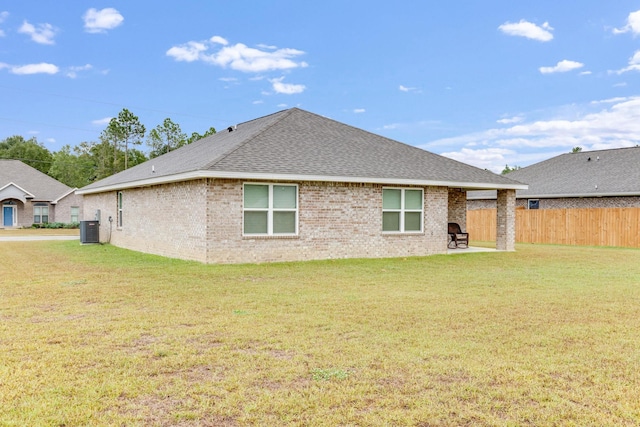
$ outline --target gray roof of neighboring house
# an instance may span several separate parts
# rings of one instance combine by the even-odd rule
[[[72,192],[72,188],[62,183],[30,166],[18,160],[0,159],[0,189],[1,189],[12,183],[19,187],[34,197],[31,201],[54,202]]]
[[[516,190],[517,198],[553,198],[576,197],[631,196],[640,195],[640,147],[635,147],[594,151],[589,151],[563,154],[518,170],[508,173],[508,177],[529,185],[528,190]],[[496,199],[495,191],[473,191],[468,193],[468,199]]]
[[[454,183],[467,188],[523,188],[521,184],[502,176],[383,137],[297,108],[292,108],[240,124],[232,128],[231,133],[227,129],[80,189],[81,194],[167,182],[208,177],[256,179],[327,181],[402,183],[406,184],[443,185]]]

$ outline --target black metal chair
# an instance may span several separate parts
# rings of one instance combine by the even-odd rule
[[[449,237],[448,248],[468,248],[469,233],[462,232],[461,227],[456,223],[448,223],[448,233]]]

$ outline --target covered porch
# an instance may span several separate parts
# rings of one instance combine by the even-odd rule
[[[516,190],[511,188],[509,189],[497,189],[497,199],[496,204],[497,208],[496,217],[496,235],[495,250],[500,251],[515,251],[515,232],[516,216],[515,212],[516,202]],[[449,188],[448,195],[448,223],[458,223],[462,231],[467,231],[467,191],[475,189],[473,188]],[[454,248],[449,248],[447,253],[471,252],[473,248],[469,247],[468,249]],[[487,248],[475,248],[476,252],[490,250]],[[469,236],[469,240],[473,240],[474,236]]]

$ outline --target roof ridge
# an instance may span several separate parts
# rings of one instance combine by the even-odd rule
[[[640,148],[640,145],[634,145],[636,146],[626,147],[621,147],[604,149],[585,151],[562,153],[565,154],[586,154],[590,153],[599,152],[609,151],[609,152],[613,151],[617,151],[629,149],[636,149]]]
[[[244,122],[239,123],[238,125],[245,125],[249,123],[268,118],[268,117],[277,115],[282,113],[282,116],[266,127],[258,129],[254,134],[250,135],[245,139],[226,152],[217,157],[213,160],[203,166],[203,169],[208,169],[212,167],[218,163],[222,161],[241,148],[251,141],[257,136],[261,133],[268,129],[269,129],[282,120],[290,115],[296,108],[292,108],[290,109],[284,110],[251,120]]]

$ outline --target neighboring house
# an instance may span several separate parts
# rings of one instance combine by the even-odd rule
[[[10,228],[30,226],[34,224],[41,224],[55,222],[67,223],[78,222],[82,214],[82,197],[75,194],[75,189],[70,187],[35,169],[18,160],[0,159],[0,203],[1,207],[0,218],[0,228]]]
[[[566,153],[521,169],[510,172],[506,176],[514,180],[528,184],[529,188],[516,190],[516,206],[529,209],[594,208],[623,207],[640,207],[640,147],[636,147],[571,153]],[[495,208],[496,191],[471,191],[467,193],[469,210],[478,209]]]
[[[500,197],[497,216],[501,231],[496,239],[498,249],[513,250],[515,243],[515,190],[527,187],[509,179],[297,108],[293,108],[237,125],[78,190],[84,198],[85,219],[101,218],[99,239],[125,248],[172,257],[211,263],[265,262],[339,258],[417,256],[447,253],[447,222],[459,222],[464,229],[466,219],[466,189],[497,189]]]

